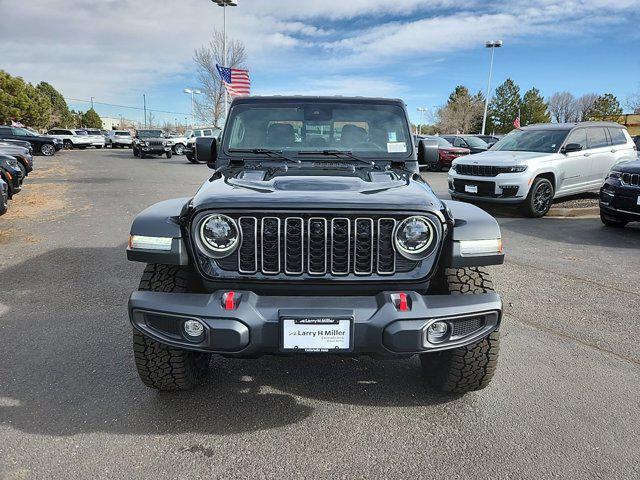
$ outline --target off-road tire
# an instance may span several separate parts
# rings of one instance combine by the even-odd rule
[[[71,141],[67,139],[68,140],[63,140],[63,148],[69,150],[74,148],[73,144]]]
[[[96,149],[102,149],[102,146],[100,145],[96,145]]]
[[[206,375],[212,354],[191,351],[169,346],[156,341],[134,329],[133,334],[133,344],[134,358],[138,373],[143,383],[148,387],[163,391],[189,390],[198,385]],[[188,267],[157,264],[148,264],[140,280],[139,290],[182,293],[200,291],[201,285],[192,269]]]
[[[605,226],[617,228],[622,228],[626,226],[628,222],[624,220],[613,218],[615,217],[605,216],[605,215],[601,213],[600,216],[602,222]]]
[[[184,152],[184,145],[180,144],[176,144],[173,148],[175,154],[178,155],[182,155]]]
[[[473,344],[445,351],[420,354],[420,358],[423,374],[429,387],[440,391],[452,393],[464,393],[482,389],[489,384],[496,370],[499,350],[499,331],[497,330]],[[436,293],[463,294],[479,294],[493,292],[494,288],[489,274],[486,270],[476,267],[467,268],[445,268],[439,275],[440,284],[435,287],[446,290]]]
[[[526,216],[532,218],[540,218],[547,214],[551,207],[555,191],[554,187],[548,179],[543,177],[538,177],[533,182],[526,198],[520,206],[522,213]],[[538,202],[537,195],[541,195],[543,190],[546,192],[550,192],[550,198],[547,200],[545,194],[544,206],[539,207]]]
[[[166,157],[167,159],[171,159],[172,157],[172,153],[173,152],[170,151],[166,152]]]
[[[186,154],[186,157],[189,162],[194,164],[198,164],[199,162],[196,160],[194,152],[190,154]]]
[[[138,155],[140,159],[142,159],[146,158],[146,154],[142,150],[138,150]]]
[[[132,153],[134,157],[137,157],[138,155],[138,150],[134,147],[133,146]]]

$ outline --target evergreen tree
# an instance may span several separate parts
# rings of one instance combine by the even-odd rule
[[[50,100],[33,86],[19,77],[13,77],[4,71],[0,71],[0,122],[5,124],[14,121],[36,128],[46,128],[48,125],[52,109]]]
[[[488,121],[489,127],[486,131],[493,131],[497,133],[507,133],[514,129],[513,123],[518,116],[521,103],[520,92],[520,88],[512,79],[508,78],[505,82],[496,88],[495,95],[490,104],[490,113],[488,116]]]
[[[548,106],[544,99],[540,94],[539,90],[535,88],[532,88],[524,94],[521,105],[520,114],[520,122],[522,126],[540,123],[549,123],[551,119],[550,115],[548,111]]]
[[[84,127],[91,128],[102,129],[102,122],[99,116],[96,111],[92,108],[88,109],[82,116],[82,122]]]
[[[52,111],[50,123],[49,127],[71,127],[74,123],[74,119],[62,94],[56,90],[53,86],[46,82],[42,82],[35,87],[45,96],[49,98],[52,106]]]
[[[599,96],[595,101],[585,116],[591,120],[608,120],[617,121],[617,117],[621,116],[623,111],[617,98],[613,94],[607,93],[606,94]]]

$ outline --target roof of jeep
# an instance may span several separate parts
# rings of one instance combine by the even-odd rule
[[[579,126],[585,127],[592,126],[602,126],[623,128],[623,125],[615,122],[597,121],[590,121],[586,122],[557,123],[534,124],[521,127],[520,130],[569,130]]]
[[[298,103],[302,102],[311,103],[315,102],[320,103],[357,103],[388,104],[394,104],[403,106],[406,104],[400,99],[370,97],[322,96],[281,96],[275,95],[273,96],[249,96],[237,97],[233,100],[232,105],[237,104],[264,103]]]

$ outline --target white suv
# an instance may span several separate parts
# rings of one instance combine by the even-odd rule
[[[87,133],[91,142],[91,145],[98,149],[104,148],[105,144],[105,138],[102,132],[98,129],[84,129]]]
[[[455,159],[448,174],[449,192],[452,198],[483,202],[519,204],[524,214],[533,217],[541,217],[546,214],[555,198],[596,190],[601,187],[612,166],[620,163],[632,161],[636,158],[636,148],[626,129],[619,124],[607,122],[585,122],[566,124],[537,124],[514,130],[485,152]]]
[[[62,140],[64,148],[68,149],[75,148],[86,148],[92,144],[90,138],[84,130],[78,130],[54,128],[47,132],[47,136],[48,136]]]

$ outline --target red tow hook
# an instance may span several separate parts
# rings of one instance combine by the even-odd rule
[[[229,292],[223,293],[222,299],[222,303],[225,310],[235,310],[240,296],[233,291]]]
[[[406,312],[411,310],[411,297],[402,291],[401,293],[391,294],[391,298],[393,303],[395,307],[398,311]]]

